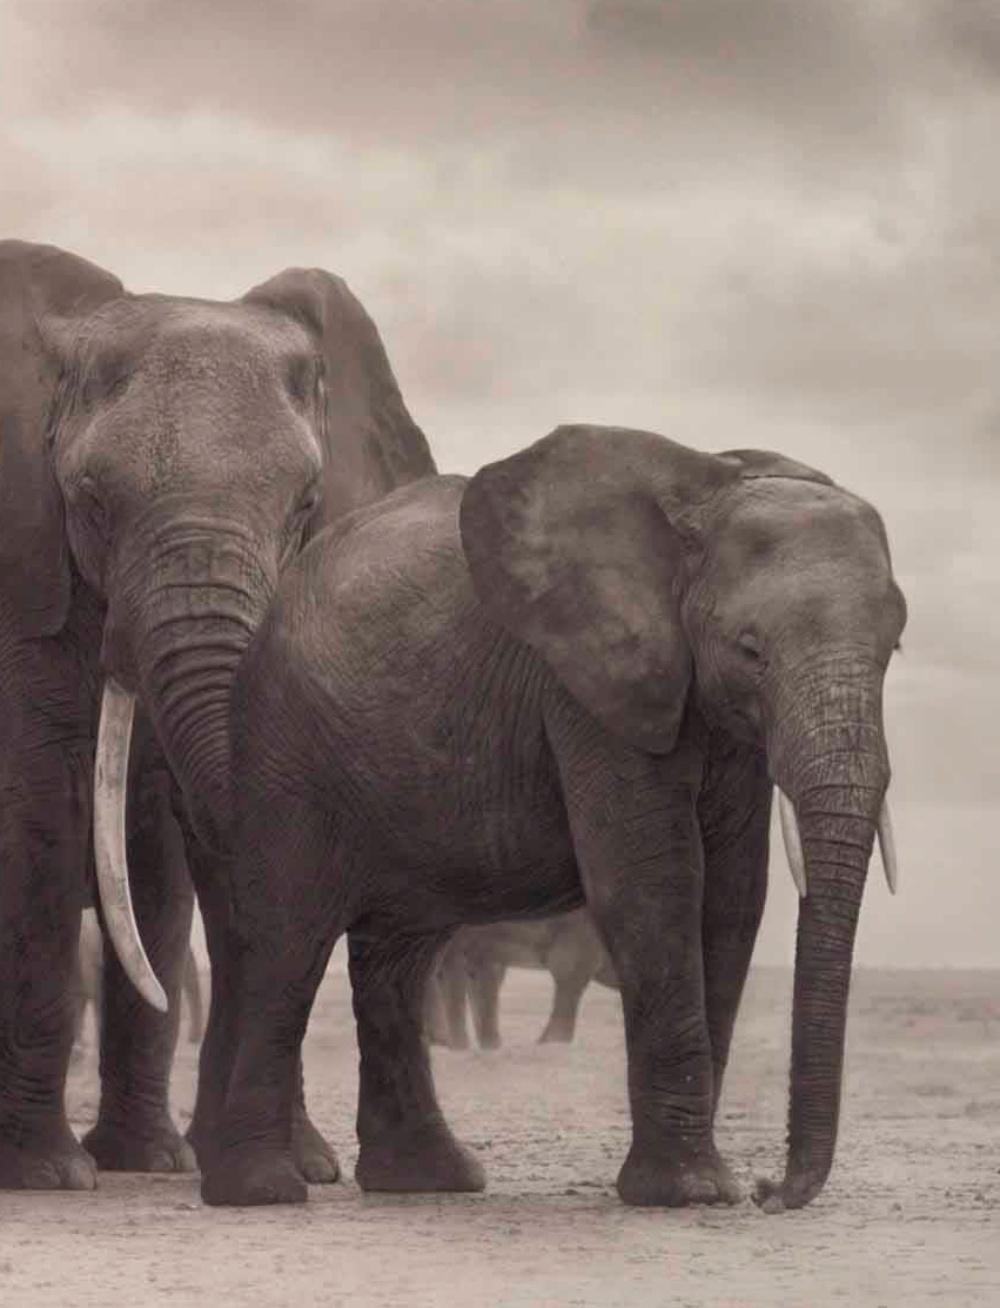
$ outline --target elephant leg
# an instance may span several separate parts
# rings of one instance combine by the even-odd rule
[[[425,1034],[429,1044],[451,1048],[451,1035],[445,1003],[444,994],[443,961],[439,960],[429,974],[425,990],[423,1016]]]
[[[202,863],[199,890],[212,964],[212,989],[208,1023],[202,1054],[196,1116],[192,1129],[203,1173],[202,1195],[212,1205],[245,1205],[300,1202],[307,1197],[305,1182],[332,1183],[340,1177],[336,1154],[309,1118],[305,1107],[301,1046],[314,998],[342,925],[337,888],[330,875],[331,860],[322,816],[294,802],[294,811],[275,821],[272,809],[259,804],[247,825],[240,856],[229,871],[231,881]]]
[[[553,977],[555,989],[552,1010],[546,1026],[539,1038],[539,1043],[557,1042],[570,1044],[574,1037],[579,1006],[583,995],[591,979],[591,970],[588,960],[580,960],[579,951],[571,948],[561,948],[562,942],[557,942],[546,961]]]
[[[467,1050],[470,1044],[466,1014],[470,980],[468,972],[465,947],[460,934],[447,944],[440,957],[436,975],[449,1047],[456,1050]]]
[[[577,716],[552,715],[547,722],[561,770],[572,835],[588,904],[620,981],[625,1025],[633,1141],[618,1178],[618,1191],[624,1202],[645,1207],[738,1202],[740,1190],[714,1145],[712,1118],[712,1058],[706,1018],[701,933],[704,865],[695,805],[702,774],[702,741],[697,720],[687,720],[674,754],[658,756],[632,749]]]
[[[208,1015],[199,1056],[199,1070],[195,1104],[187,1136],[203,1174],[211,1165],[219,1147],[219,1136],[226,1090],[235,1050],[233,1007],[235,1000],[235,972],[238,953],[233,935],[229,882],[230,869],[224,858],[203,846],[178,809],[185,832],[185,847],[204,928],[210,964],[210,990]]]
[[[456,1140],[445,1121],[436,1098],[427,1049],[421,1030],[421,1002],[426,978],[442,942],[440,937],[417,937],[404,941],[397,935],[376,937],[355,929],[349,932],[349,965],[360,1055],[360,1081],[357,1126],[360,1149],[355,1175],[363,1191],[480,1191],[485,1185],[484,1171],[470,1151]]]
[[[199,1043],[204,1033],[204,1008],[199,970],[193,950],[189,945],[185,960],[182,979],[183,992],[188,1008],[188,1041],[192,1044]]]
[[[713,1114],[717,1111],[735,1021],[766,899],[771,787],[764,754],[726,738],[713,736],[698,808],[705,862],[705,891],[702,915],[702,933],[707,1019],[713,1059]]]
[[[64,1086],[74,1033],[74,979],[85,890],[85,862],[91,807],[91,728],[78,666],[68,659],[63,667],[57,641],[43,642],[56,651],[29,646],[12,668],[4,658],[0,690],[0,1189],[92,1189],[96,1182],[94,1162],[74,1138],[64,1111]]]
[[[147,723],[139,720],[133,736],[133,761],[129,781],[128,855],[133,905],[140,934],[153,968],[164,987],[170,1004],[167,1014],[159,1013],[144,1001],[127,978],[110,943],[104,947],[100,1036],[101,1098],[97,1122],[82,1142],[103,1171],[184,1172],[196,1170],[195,1153],[177,1130],[169,1109],[169,1082],[179,1028],[182,981],[191,928],[193,896],[181,832],[172,812],[170,774]]]
[[[499,996],[506,969],[504,965],[489,957],[476,957],[468,962],[468,990],[477,1040],[482,1049],[495,1049],[500,1047],[501,1041],[499,1030]]]

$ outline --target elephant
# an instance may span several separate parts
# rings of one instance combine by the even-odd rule
[[[466,1001],[468,997],[478,1044],[485,1049],[497,1049],[501,1044],[498,1021],[499,993],[507,967],[544,968],[552,975],[555,987],[552,1010],[538,1043],[573,1042],[580,1000],[592,979],[610,988],[619,989],[617,976],[591,917],[585,907],[549,918],[460,927],[441,953],[428,980],[425,1025],[430,1042],[456,1049],[468,1049],[469,1037],[466,1021]]]
[[[227,1011],[231,986],[229,692],[236,667],[269,605],[280,573],[321,526],[435,469],[426,440],[403,403],[375,325],[342,280],[320,269],[287,269],[231,303],[126,291],[116,276],[51,245],[0,241],[0,1188],[93,1188],[97,1166],[148,1170],[191,1167],[214,1147],[229,1035]],[[73,1034],[72,975],[90,861],[95,862],[103,923],[115,947],[105,951],[101,1106],[97,1124],[80,1146],[66,1122],[62,1093]],[[166,1092],[193,901],[192,880],[201,906],[212,969],[212,993],[189,1145],[169,1118]],[[299,1078],[296,1156],[311,1179],[334,1179],[337,1160],[306,1116]]]
[[[75,1042],[79,1046],[88,1005],[93,1007],[99,1029],[102,1003],[102,970],[104,947],[100,924],[94,911],[85,911],[82,919],[77,959],[76,992],[77,1004],[74,1029]],[[204,1032],[204,1003],[197,961],[190,943],[184,959],[182,978],[182,991],[189,1012],[188,1041],[194,1045],[200,1042]]]
[[[749,449],[707,454],[646,431],[572,424],[473,475],[426,478],[350,515],[316,538],[287,572],[233,682],[234,928],[243,958],[220,1146],[201,1182],[208,1204],[299,1202],[308,1196],[289,1149],[297,1056],[315,991],[333,943],[345,931],[360,1054],[357,1180],[364,1191],[480,1190],[485,1173],[447,1126],[436,1099],[422,1026],[424,978],[457,926],[589,908],[621,984],[632,1139],[616,1183],[625,1204],[666,1207],[741,1200],[742,1192],[714,1143],[714,1122],[736,1013],[764,903],[771,801],[777,788],[800,900],[795,969],[788,1144],[784,1176],[758,1182],[756,1200],[769,1211],[804,1206],[822,1189],[834,1158],[854,934],[876,833],[891,886],[897,878],[886,798],[890,772],[882,716],[883,679],[907,617],[878,511],[819,471],[776,453]]]

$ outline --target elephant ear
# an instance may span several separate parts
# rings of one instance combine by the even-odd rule
[[[84,260],[55,248],[12,240],[0,242],[0,601],[12,611],[20,628],[34,635],[54,634],[64,624],[69,604],[70,576],[61,497],[52,468],[50,418],[61,369],[59,346],[81,318],[106,301],[124,294],[119,280]]]
[[[698,514],[704,503],[739,475],[734,464],[686,449],[650,432],[574,425],[560,428],[524,451],[480,470],[467,485],[460,509],[461,537],[476,594],[491,618],[535,649],[579,702],[613,732],[649,752],[668,752],[676,741],[691,676],[691,656],[679,613],[687,559],[698,545]]]
[[[741,469],[740,480],[748,480],[766,478],[784,478],[809,481],[831,486],[834,482],[825,474],[797,461],[773,452],[750,449],[725,451],[720,457],[738,461]]]
[[[324,379],[320,437],[324,455],[325,495],[319,528],[349,510],[375,500],[391,489],[437,471],[425,437],[406,409],[375,324],[342,279],[320,269],[288,269],[247,293],[244,302],[267,305],[301,322],[313,336],[323,361]]]

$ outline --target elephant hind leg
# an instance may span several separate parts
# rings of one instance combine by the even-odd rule
[[[557,965],[551,966],[555,988],[553,1005],[547,1024],[539,1038],[539,1043],[569,1043],[573,1041],[580,1002],[591,978],[589,967],[578,966],[562,969]]]
[[[422,1037],[422,1003],[426,979],[442,943],[441,936],[420,936],[404,942],[397,936],[370,936],[360,930],[349,931],[349,964],[361,1062],[357,1127],[360,1149],[355,1176],[362,1190],[399,1192],[478,1191],[486,1185],[483,1170],[473,1154],[453,1137],[436,1100],[426,1043]]]
[[[506,970],[505,965],[489,957],[478,957],[469,962],[469,994],[478,1044],[484,1049],[500,1048],[501,1040],[499,1029],[499,996]]]

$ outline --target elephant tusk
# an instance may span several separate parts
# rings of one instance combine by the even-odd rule
[[[156,1009],[165,1013],[168,1009],[167,997],[151,966],[140,937],[131,900],[126,853],[125,813],[129,752],[135,702],[135,697],[109,678],[103,692],[94,772],[94,846],[99,895],[105,923],[116,952],[124,970],[139,992]]]
[[[777,787],[777,793],[782,834],[791,875],[801,898],[806,898],[808,889],[805,863],[795,809],[791,800]]]
[[[890,893],[897,894],[899,876],[890,810],[887,799],[884,799],[878,819],[877,830],[879,846],[886,880]]]

